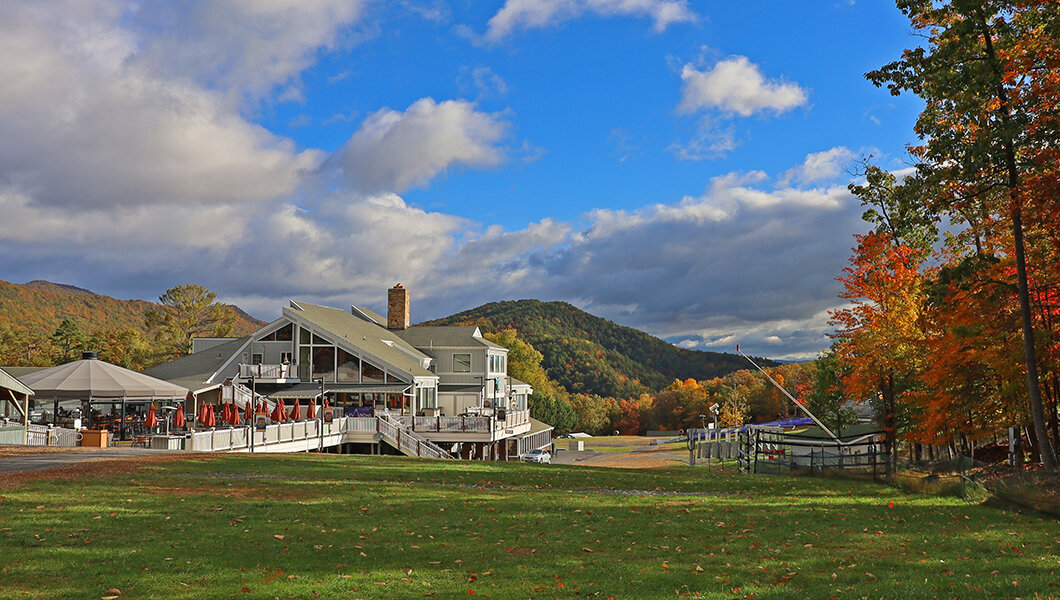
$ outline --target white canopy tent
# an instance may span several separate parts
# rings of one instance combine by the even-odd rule
[[[97,359],[94,353],[86,352],[81,360],[45,369],[23,376],[20,380],[33,390],[35,401],[53,401],[55,413],[59,413],[60,403],[77,403],[121,405],[121,424],[120,435],[124,437],[126,403],[146,403],[158,401],[182,401],[188,395],[189,389]]]

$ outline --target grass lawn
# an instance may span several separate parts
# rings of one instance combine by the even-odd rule
[[[120,589],[120,598],[567,598],[907,598],[1060,597],[1060,522],[944,498],[917,496],[869,483],[774,476],[746,476],[710,469],[631,470],[305,454],[280,456],[211,456],[151,465],[133,472],[71,480],[38,480],[0,490],[0,598],[103,598]]]

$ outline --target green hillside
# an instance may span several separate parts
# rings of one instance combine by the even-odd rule
[[[472,324],[481,327],[484,332],[495,332],[505,329],[517,329],[520,335],[544,355],[543,365],[552,377],[573,393],[590,393],[611,397],[632,397],[648,391],[658,391],[678,379],[709,380],[748,367],[748,363],[738,355],[683,349],[646,333],[587,313],[565,302],[543,302],[536,299],[490,303],[449,317],[423,323],[427,325],[443,325]],[[762,359],[763,366],[773,366],[774,362]]]
[[[135,329],[146,332],[144,313],[158,304],[140,300],[122,300],[97,294],[81,288],[44,281],[32,281],[25,284],[15,284],[0,280],[0,323],[29,334],[51,335],[64,319],[76,319],[84,331]],[[234,307],[239,318],[235,325],[233,335],[244,335],[259,328],[263,322]]]

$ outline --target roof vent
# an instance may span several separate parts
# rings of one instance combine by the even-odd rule
[[[84,351],[82,354],[82,360],[94,360],[98,359],[98,353],[95,351]]]

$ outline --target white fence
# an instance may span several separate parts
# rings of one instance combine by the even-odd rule
[[[0,426],[0,444],[63,447],[74,447],[78,445],[81,434],[73,429],[30,424],[27,437],[25,425]]]

